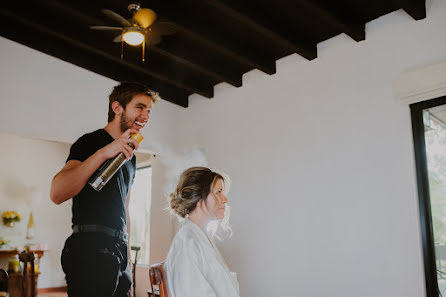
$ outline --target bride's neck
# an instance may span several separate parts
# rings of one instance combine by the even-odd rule
[[[199,226],[205,233],[207,225],[210,221],[208,217],[199,209],[196,208],[196,209],[189,214],[188,219],[192,222]]]

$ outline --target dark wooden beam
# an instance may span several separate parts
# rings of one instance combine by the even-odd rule
[[[183,33],[187,34],[189,37],[197,42],[199,42],[210,49],[219,52],[219,53],[228,57],[238,63],[249,66],[249,67],[258,69],[270,75],[277,73],[276,72],[275,60],[267,61],[258,59],[248,56],[248,53],[241,53],[236,49],[228,49],[224,43],[219,41],[215,40],[213,36],[203,32],[198,32],[188,29],[185,27],[179,26]]]
[[[332,12],[326,8],[322,6],[316,2],[311,0],[300,0],[300,4],[310,11],[311,11],[317,15],[327,23],[337,29],[346,34],[356,41],[360,41],[365,40],[365,24],[352,24],[348,21]]]
[[[426,18],[426,5],[425,0],[399,0],[399,3],[404,11],[406,11],[410,16],[416,20],[420,20]]]
[[[31,47],[38,50],[71,63],[118,81],[131,80],[142,82],[157,90],[164,99],[187,108],[188,96],[196,91],[188,90],[174,86],[163,81],[152,75],[148,75],[147,70],[142,71],[141,66],[130,64],[110,54],[92,47],[62,34],[42,25],[33,22],[17,15],[13,12],[0,8],[0,23],[2,27],[2,36]]]
[[[220,54],[232,59],[234,63],[249,66],[251,69],[256,68],[268,74],[273,74],[277,71],[274,58],[267,58],[260,56],[261,52],[253,52],[243,48],[238,44],[230,44],[227,39],[227,35],[216,34],[209,29],[211,25],[201,20],[204,15],[195,7],[196,1],[162,1],[156,0],[154,1],[142,1],[142,6],[150,7],[156,11],[160,17],[163,17],[174,21],[182,34],[186,34],[189,38],[201,44],[209,50],[215,51]]]
[[[167,55],[173,54],[173,59],[183,60],[188,63],[192,63],[192,65],[196,65],[206,70],[218,74],[217,81],[224,81],[237,87],[242,86],[242,74],[252,69],[244,64],[236,63],[228,56],[222,55],[218,52],[205,47],[200,43],[195,40],[190,38],[187,34],[182,34],[182,32],[178,32],[171,36],[166,36],[161,43],[157,45],[155,50],[164,53]]]
[[[266,73],[271,75],[276,73],[275,61],[266,61],[258,59],[252,57],[248,57],[248,53],[241,53],[236,49],[229,49],[225,46],[223,42],[217,41],[211,34],[200,32],[196,32],[191,29],[181,26],[177,24],[178,28],[185,34],[186,34],[193,40],[200,43],[204,46],[234,60],[234,62],[249,66],[249,67],[258,69]]]
[[[211,65],[204,66],[202,62],[198,61],[191,61],[190,58],[182,57],[176,52],[172,51],[169,51],[164,48],[160,46],[152,46],[149,50],[165,56],[176,62],[203,74],[219,81],[228,83],[236,87],[240,87],[242,84],[242,80],[241,75],[235,74],[226,74],[222,72],[218,72],[211,70]]]
[[[214,7],[230,17],[256,30],[267,37],[269,39],[282,46],[287,48],[293,52],[295,52],[309,60],[311,60],[317,57],[317,51],[316,44],[311,44],[309,41],[305,42],[296,35],[289,31],[288,28],[279,28],[275,27],[274,22],[265,23],[259,16],[254,15],[252,7],[248,7],[247,5],[243,5],[243,1],[235,1],[231,2],[231,6],[219,0],[201,0],[205,3]]]

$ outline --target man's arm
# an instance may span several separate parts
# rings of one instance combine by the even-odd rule
[[[99,151],[83,162],[76,160],[72,160],[68,161],[61,171],[54,177],[52,181],[50,194],[52,202],[59,204],[68,200],[78,194],[85,185],[90,177],[107,158]]]
[[[86,184],[88,180],[95,171],[108,159],[115,157],[118,153],[123,152],[126,156],[127,160],[131,158],[134,150],[127,144],[131,142],[137,150],[139,144],[136,140],[129,138],[130,133],[138,133],[138,131],[131,129],[129,129],[117,139],[111,143],[97,151],[83,162],[76,160],[69,160],[60,172],[56,174],[52,181],[50,193],[51,199],[55,204],[60,204],[70,199],[79,193]]]

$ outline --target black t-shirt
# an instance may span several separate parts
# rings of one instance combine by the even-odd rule
[[[97,224],[124,231],[126,230],[126,215],[125,210],[126,202],[126,198],[135,177],[136,165],[136,159],[134,155],[130,161],[126,161],[102,189],[98,192],[87,183],[84,187],[73,199],[72,211],[73,215],[72,221],[73,225]],[[84,161],[98,150],[114,141],[111,135],[103,129],[98,130],[84,135],[77,140],[72,146],[66,162],[73,160]]]

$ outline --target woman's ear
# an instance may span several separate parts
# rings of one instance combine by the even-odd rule
[[[201,199],[197,202],[197,206],[200,210],[205,211],[206,211],[207,207],[206,206],[206,201],[202,199]]]
[[[112,110],[114,111],[115,115],[121,115],[123,111],[123,107],[122,106],[118,101],[114,101],[112,104]]]

